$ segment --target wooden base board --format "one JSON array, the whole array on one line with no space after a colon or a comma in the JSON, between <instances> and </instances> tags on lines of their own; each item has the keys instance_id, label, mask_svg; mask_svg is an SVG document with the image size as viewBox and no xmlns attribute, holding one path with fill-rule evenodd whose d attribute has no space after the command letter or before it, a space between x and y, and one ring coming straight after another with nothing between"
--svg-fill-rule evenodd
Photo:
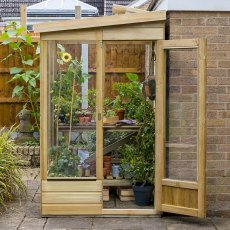
<instances>
[{"instance_id":1,"label":"wooden base board","mask_svg":"<svg viewBox=\"0 0 230 230\"><path fill-rule=\"evenodd\" d=\"M135 215L136 216L158 216L162 213L154 209L102 209L102 215L107 215L105 216L109 215L118 216L131 216Z\"/></svg>"}]
</instances>

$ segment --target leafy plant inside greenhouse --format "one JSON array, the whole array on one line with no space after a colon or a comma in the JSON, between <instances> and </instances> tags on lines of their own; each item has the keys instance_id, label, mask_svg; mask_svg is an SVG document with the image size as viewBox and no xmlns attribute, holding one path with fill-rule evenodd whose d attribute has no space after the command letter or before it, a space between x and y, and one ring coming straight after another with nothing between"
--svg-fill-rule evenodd
<instances>
[{"instance_id":1,"label":"leafy plant inside greenhouse","mask_svg":"<svg viewBox=\"0 0 230 230\"><path fill-rule=\"evenodd\" d=\"M57 176L61 177L61 176L65 177L69 177L73 176L77 177L79 175L78 168L78 164L80 163L80 159L78 155L71 150L69 148L67 144L63 144L59 146L56 146L50 149L50 159L49 176L53 177Z\"/></svg>"}]
</instances>

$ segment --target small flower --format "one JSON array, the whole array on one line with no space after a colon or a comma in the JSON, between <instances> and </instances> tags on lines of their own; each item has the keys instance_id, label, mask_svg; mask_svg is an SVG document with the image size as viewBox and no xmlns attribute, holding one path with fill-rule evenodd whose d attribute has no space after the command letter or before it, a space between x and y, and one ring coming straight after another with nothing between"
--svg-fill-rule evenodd
<instances>
[{"instance_id":1,"label":"small flower","mask_svg":"<svg viewBox=\"0 0 230 230\"><path fill-rule=\"evenodd\" d=\"M70 61L71 61L72 57L69 53L63 53L61 58L62 58L63 61L67 63Z\"/></svg>"}]
</instances>

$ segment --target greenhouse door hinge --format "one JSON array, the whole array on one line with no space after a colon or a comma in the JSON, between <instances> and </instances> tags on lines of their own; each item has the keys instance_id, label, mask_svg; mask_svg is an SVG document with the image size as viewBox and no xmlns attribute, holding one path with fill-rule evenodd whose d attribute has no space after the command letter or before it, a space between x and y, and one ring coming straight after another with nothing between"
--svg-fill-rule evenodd
<instances>
[{"instance_id":1,"label":"greenhouse door hinge","mask_svg":"<svg viewBox=\"0 0 230 230\"><path fill-rule=\"evenodd\" d=\"M100 48L103 48L103 43L104 42L100 41Z\"/></svg>"},{"instance_id":2,"label":"greenhouse door hinge","mask_svg":"<svg viewBox=\"0 0 230 230\"><path fill-rule=\"evenodd\" d=\"M100 121L102 119L101 114L102 113L98 113L98 121Z\"/></svg>"}]
</instances>

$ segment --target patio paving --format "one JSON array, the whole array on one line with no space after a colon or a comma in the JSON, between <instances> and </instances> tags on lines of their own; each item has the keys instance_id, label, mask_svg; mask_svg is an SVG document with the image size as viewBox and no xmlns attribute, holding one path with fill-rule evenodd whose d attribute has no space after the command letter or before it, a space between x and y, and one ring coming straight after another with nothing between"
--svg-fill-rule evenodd
<instances>
[{"instance_id":1,"label":"patio paving","mask_svg":"<svg viewBox=\"0 0 230 230\"><path fill-rule=\"evenodd\" d=\"M12 202L8 205L8 209L4 213L0 214L0 229L3 230L50 230L66 230L70 229L77 230L84 229L107 230L144 230L148 229L153 230L200 230L198 229L207 230L230 230L230 218L219 218L217 217L207 218L203 220L195 218L180 216L169 216L152 218L142 217L126 217L120 218L90 217L58 217L42 218L40 215L40 210L39 169L29 169L23 178L26 182L28 191L28 195L25 200Z\"/></svg>"}]
</instances>

